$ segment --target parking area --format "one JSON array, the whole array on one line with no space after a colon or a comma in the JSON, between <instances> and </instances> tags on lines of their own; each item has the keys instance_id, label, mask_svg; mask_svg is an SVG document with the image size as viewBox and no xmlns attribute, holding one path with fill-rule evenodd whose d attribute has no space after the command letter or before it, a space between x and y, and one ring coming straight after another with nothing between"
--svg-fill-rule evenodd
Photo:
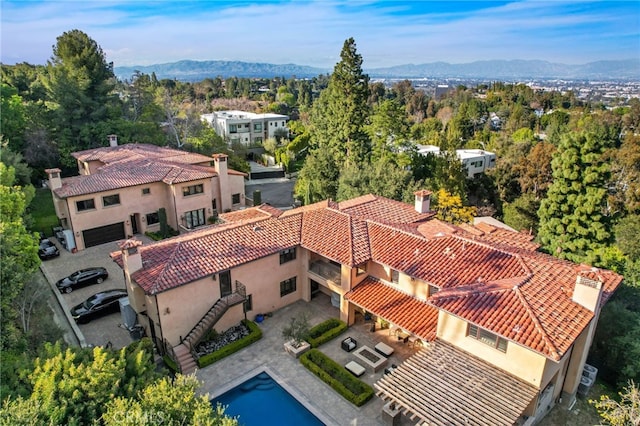
<instances>
[{"instance_id":1,"label":"parking area","mask_svg":"<svg viewBox=\"0 0 640 426\"><path fill-rule=\"evenodd\" d=\"M98 292L110 289L125 289L124 275L122 269L110 258L109 253L118 250L118 245L114 242L93 247L74 253L65 250L55 238L50 238L60 250L60 256L49 260L43 261L41 269L49 284L66 318L59 321L63 329L65 325L77 335L81 346L103 346L110 343L116 349L124 347L133 341L128 330L123 326L121 314L117 312L100 318L96 318L85 324L75 324L69 312L72 307L83 302L92 295ZM56 281L69 275L75 271L91 267L105 267L110 275L103 283L90 285L75 290L70 293L60 293L55 286ZM147 243L151 241L146 236L135 236Z\"/></svg>"}]
</instances>

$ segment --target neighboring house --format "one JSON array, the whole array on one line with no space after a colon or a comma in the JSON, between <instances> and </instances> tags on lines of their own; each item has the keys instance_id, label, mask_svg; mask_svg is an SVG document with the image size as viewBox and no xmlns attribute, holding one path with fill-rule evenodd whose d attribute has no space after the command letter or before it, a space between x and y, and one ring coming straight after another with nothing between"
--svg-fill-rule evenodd
<instances>
[{"instance_id":1,"label":"neighboring house","mask_svg":"<svg viewBox=\"0 0 640 426\"><path fill-rule=\"evenodd\" d=\"M159 209L164 208L169 226L182 232L206 225L209 217L244 206L244 174L227 168L227 155L217 154L212 157L146 144L132 144L118 145L114 136L110 146L72 153L76 159L80 176L61 179L59 169L47 169L48 185L52 192L56 214L63 228L71 230L78 250L112 241L121 240L139 233L159 230Z\"/></svg>"},{"instance_id":2,"label":"neighboring house","mask_svg":"<svg viewBox=\"0 0 640 426\"><path fill-rule=\"evenodd\" d=\"M481 174L491 168L495 167L496 163L496 155L495 153L479 149L458 149L456 152L456 156L461 162L467 173L468 178L472 178ZM429 154L440 155L440 148L433 145L417 145L418 152L423 155Z\"/></svg>"},{"instance_id":3,"label":"neighboring house","mask_svg":"<svg viewBox=\"0 0 640 426\"><path fill-rule=\"evenodd\" d=\"M287 126L288 116L279 114L269 113L264 113L260 114L234 110L218 111L213 113L201 115L201 119L213 127L217 134L230 143L241 143L247 146L258 144L262 144L266 139L275 137L277 132L281 132L283 136L288 136L289 130Z\"/></svg>"},{"instance_id":4,"label":"neighboring house","mask_svg":"<svg viewBox=\"0 0 640 426\"><path fill-rule=\"evenodd\" d=\"M568 405L575 397L600 310L623 280L620 274L576 264L538 252L532 236L482 222L455 226L436 219L430 209L430 191L417 191L414 206L370 194L342 202L326 201L284 212L267 205L221 215L225 223L145 246L138 240L128 240L111 256L124 269L130 301L141 323L161 351L189 356L189 350L211 326L220 332L248 316L274 311L301 299L309 302L317 291L328 294L337 307L335 314L350 325L365 313L406 333L413 339L429 343L389 375L384 375L375 385L381 398L392 401L413 419L432 424L512 424L541 417L561 398ZM180 365L185 369L195 363L178 356Z\"/></svg>"}]
</instances>

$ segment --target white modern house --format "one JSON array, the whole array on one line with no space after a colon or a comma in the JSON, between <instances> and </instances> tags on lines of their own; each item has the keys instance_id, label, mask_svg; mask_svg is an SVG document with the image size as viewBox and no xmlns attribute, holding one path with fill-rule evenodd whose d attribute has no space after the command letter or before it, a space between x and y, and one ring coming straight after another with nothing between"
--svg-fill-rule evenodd
<instances>
[{"instance_id":1,"label":"white modern house","mask_svg":"<svg viewBox=\"0 0 640 426\"><path fill-rule=\"evenodd\" d=\"M262 113L260 114L236 110L228 110L226 111L219 111L208 114L201 115L201 119L214 128L217 134L230 143L238 142L248 146L255 144L261 144L265 139L275 137L277 131L284 132L288 136L289 130L287 127L288 115L269 113Z\"/></svg>"},{"instance_id":2,"label":"white modern house","mask_svg":"<svg viewBox=\"0 0 640 426\"><path fill-rule=\"evenodd\" d=\"M456 149L456 154L465 169L466 169L468 178L472 178L484 172L488 169L495 167L496 163L496 155L495 153L479 149ZM431 154L436 155L440 155L440 148L433 145L418 145L418 152L423 155Z\"/></svg>"}]
</instances>

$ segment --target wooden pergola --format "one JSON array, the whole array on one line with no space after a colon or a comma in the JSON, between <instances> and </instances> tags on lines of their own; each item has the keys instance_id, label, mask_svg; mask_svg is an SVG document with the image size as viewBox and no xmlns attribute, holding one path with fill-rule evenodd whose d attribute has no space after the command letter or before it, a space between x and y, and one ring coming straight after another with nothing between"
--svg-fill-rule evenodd
<instances>
[{"instance_id":1,"label":"wooden pergola","mask_svg":"<svg viewBox=\"0 0 640 426\"><path fill-rule=\"evenodd\" d=\"M470 425L514 425L538 395L537 388L441 340L437 340L412 356L389 374L384 376L374 385L380 398L386 401L394 403L401 412L417 423L433 426Z\"/></svg>"}]
</instances>

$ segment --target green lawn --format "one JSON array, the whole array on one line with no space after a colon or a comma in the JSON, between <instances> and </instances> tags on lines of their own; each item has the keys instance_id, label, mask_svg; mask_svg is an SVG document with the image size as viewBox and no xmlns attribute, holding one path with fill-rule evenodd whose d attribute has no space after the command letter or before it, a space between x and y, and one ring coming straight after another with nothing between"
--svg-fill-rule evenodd
<instances>
[{"instance_id":1,"label":"green lawn","mask_svg":"<svg viewBox=\"0 0 640 426\"><path fill-rule=\"evenodd\" d=\"M42 232L47 236L52 236L52 227L58 226L59 222L55 212L51 191L47 188L37 188L35 196L29 207L29 211L33 220L31 230L35 232Z\"/></svg>"}]
</instances>

